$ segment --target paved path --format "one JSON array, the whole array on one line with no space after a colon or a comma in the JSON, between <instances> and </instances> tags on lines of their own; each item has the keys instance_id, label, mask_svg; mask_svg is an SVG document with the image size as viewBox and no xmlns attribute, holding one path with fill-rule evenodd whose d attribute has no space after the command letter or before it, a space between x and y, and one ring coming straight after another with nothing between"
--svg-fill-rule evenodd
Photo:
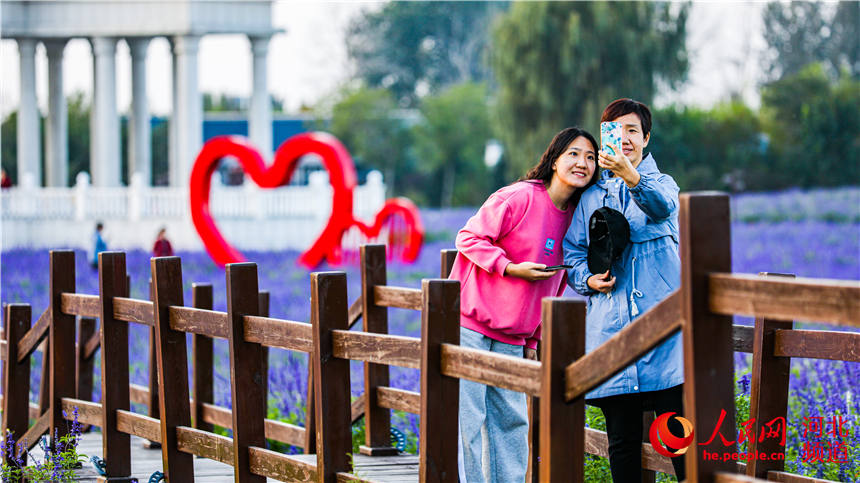
<instances>
[{"instance_id":1,"label":"paved path","mask_svg":"<svg viewBox=\"0 0 860 483\"><path fill-rule=\"evenodd\" d=\"M418 482L418 455L406 455L390 457L370 457L362 455L356 455L354 460L356 467L355 475L376 482ZM140 483L146 483L154 472L162 470L161 449L146 449L143 445L143 439L131 435L132 461L132 476L138 479ZM206 483L225 483L234 481L234 475L232 466L209 459L194 457L195 482ZM89 458L102 455L101 432L88 432L83 435L77 452L84 454ZM81 482L95 482L98 474L90 461L89 461L79 473ZM315 455L296 455L301 459L315 463ZM33 450L33 455L41 460L43 455L38 447ZM269 483L277 480L267 479Z\"/></svg>"}]
</instances>

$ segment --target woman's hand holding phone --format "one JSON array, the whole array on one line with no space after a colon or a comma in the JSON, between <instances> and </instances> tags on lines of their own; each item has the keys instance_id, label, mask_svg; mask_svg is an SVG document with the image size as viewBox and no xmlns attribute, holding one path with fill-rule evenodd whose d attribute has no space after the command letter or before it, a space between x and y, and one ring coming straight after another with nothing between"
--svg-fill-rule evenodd
<instances>
[{"instance_id":1,"label":"woman's hand holding phone","mask_svg":"<svg viewBox=\"0 0 860 483\"><path fill-rule=\"evenodd\" d=\"M618 177L625 181L628 187L633 187L637 185L641 177L630 160L623 152L620 146L615 146L617 154L613 155L606 151L601 151L598 155L598 165L603 168L612 171Z\"/></svg>"},{"instance_id":2,"label":"woman's hand holding phone","mask_svg":"<svg viewBox=\"0 0 860 483\"><path fill-rule=\"evenodd\" d=\"M504 275L517 277L528 281L547 280L555 275L555 271L546 271L547 266L545 264L541 264L530 262L523 262L521 263L509 263L505 268Z\"/></svg>"}]
</instances>

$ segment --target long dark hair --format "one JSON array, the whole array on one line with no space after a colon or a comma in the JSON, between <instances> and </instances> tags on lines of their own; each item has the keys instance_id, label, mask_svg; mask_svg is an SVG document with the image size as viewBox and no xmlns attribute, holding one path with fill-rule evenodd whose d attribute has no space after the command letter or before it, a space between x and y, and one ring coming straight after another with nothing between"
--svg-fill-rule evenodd
<instances>
[{"instance_id":1,"label":"long dark hair","mask_svg":"<svg viewBox=\"0 0 860 483\"><path fill-rule=\"evenodd\" d=\"M599 149L598 144L594 137L587 131L578 127L568 127L556 134L541 157L540 161L527 172L527 174L518 181L540 181L548 188L555 171L553 165L558 158L562 155L570 144L578 137L584 137L593 145L595 156ZM581 195L585 190L596 182L599 176L599 169L595 162L595 168L591 178L583 188L576 189L568 200L568 207L573 207L577 205Z\"/></svg>"}]
</instances>

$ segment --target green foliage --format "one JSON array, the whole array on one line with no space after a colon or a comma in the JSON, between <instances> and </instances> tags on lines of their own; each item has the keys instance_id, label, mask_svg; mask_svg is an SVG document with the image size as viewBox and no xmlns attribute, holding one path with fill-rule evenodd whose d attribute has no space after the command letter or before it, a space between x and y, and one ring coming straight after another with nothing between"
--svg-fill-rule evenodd
<instances>
[{"instance_id":1,"label":"green foliage","mask_svg":"<svg viewBox=\"0 0 860 483\"><path fill-rule=\"evenodd\" d=\"M765 41L769 46L764 64L772 81L787 76L795 75L811 63L822 62L832 79L837 77L844 68L854 77L860 76L860 3L853 1L840 1L835 7L817 2L793 1L791 2L771 2L766 5L762 14Z\"/></svg>"},{"instance_id":2,"label":"green foliage","mask_svg":"<svg viewBox=\"0 0 860 483\"><path fill-rule=\"evenodd\" d=\"M68 136L69 148L68 152L69 158L69 186L73 185L78 173L84 171L91 173L90 166L90 104L86 102L83 92L78 92L71 95L68 99Z\"/></svg>"},{"instance_id":3,"label":"green foliage","mask_svg":"<svg viewBox=\"0 0 860 483\"><path fill-rule=\"evenodd\" d=\"M2 160L2 168L10 178L14 184L18 184L17 169L17 111L13 111L6 119L5 118L0 126L0 160Z\"/></svg>"},{"instance_id":4,"label":"green foliage","mask_svg":"<svg viewBox=\"0 0 860 483\"><path fill-rule=\"evenodd\" d=\"M359 454L359 450L361 445L365 444L366 434L366 427L364 418L363 418L351 425L352 435L352 450L353 454Z\"/></svg>"},{"instance_id":5,"label":"green foliage","mask_svg":"<svg viewBox=\"0 0 860 483\"><path fill-rule=\"evenodd\" d=\"M168 123L165 119L165 121L155 124L152 129L152 171L151 173L153 185L167 185L169 168L168 165Z\"/></svg>"},{"instance_id":6,"label":"green foliage","mask_svg":"<svg viewBox=\"0 0 860 483\"><path fill-rule=\"evenodd\" d=\"M750 186L755 186L759 177L769 171L764 153L765 147L762 138L757 114L741 103L737 101L718 105L709 110L671 107L654 111L651 138L647 150L653 154L661 170L672 175L682 190L718 189L732 191L741 191Z\"/></svg>"},{"instance_id":7,"label":"green foliage","mask_svg":"<svg viewBox=\"0 0 860 483\"><path fill-rule=\"evenodd\" d=\"M56 431L53 439L46 435L40 438L38 444L44 453L44 459L40 461L25 450L26 442L18 446L11 431L7 431L0 447L5 458L0 468L0 476L3 482L18 483L16 482L31 481L71 482L78 479L74 471L87 461L87 456L77 452L82 427L78 420L78 408L74 407L74 416L69 432L56 439ZM28 464L32 458L32 464Z\"/></svg>"},{"instance_id":8,"label":"green foliage","mask_svg":"<svg viewBox=\"0 0 860 483\"><path fill-rule=\"evenodd\" d=\"M615 98L632 97L647 103L653 99L659 81L671 87L685 78L688 66L685 44L688 4L605 2L524 2L515 4L494 29L492 64L498 83L498 119L501 136L510 160L509 177L516 178L537 160L555 133L566 126L580 125L596 133L602 109Z\"/></svg>"},{"instance_id":9,"label":"green foliage","mask_svg":"<svg viewBox=\"0 0 860 483\"><path fill-rule=\"evenodd\" d=\"M484 162L484 151L487 140L491 137L486 88L481 84L467 83L451 87L436 96L424 98L421 107L422 121L414 127L414 141L418 170L436 182L426 183L425 188L431 205L449 207L453 205L480 205L491 192L490 173Z\"/></svg>"},{"instance_id":10,"label":"green foliage","mask_svg":"<svg viewBox=\"0 0 860 483\"><path fill-rule=\"evenodd\" d=\"M767 85L762 89L762 116L764 120L764 130L769 135L774 164L771 168L773 176L765 188L789 186L798 186L802 187L853 184L860 182L860 97L860 80L845 75L835 82L829 80L821 64L811 64L796 74Z\"/></svg>"},{"instance_id":11,"label":"green foliage","mask_svg":"<svg viewBox=\"0 0 860 483\"><path fill-rule=\"evenodd\" d=\"M10 178L13 184L19 184L20 180L18 179L17 168L17 110L9 114L0 127L0 159L2 159L2 167ZM42 164L42 175L44 178L44 169L45 147L43 142L40 149ZM45 118L40 116L39 122L40 126L40 132L44 132L45 128Z\"/></svg>"},{"instance_id":12,"label":"green foliage","mask_svg":"<svg viewBox=\"0 0 860 483\"><path fill-rule=\"evenodd\" d=\"M762 107L759 113L736 101L717 105L711 109L669 107L654 111L654 125L648 150L653 153L662 171L670 173L683 190L717 189L731 191L783 189L789 187L836 186L860 183L860 81L844 75L837 81L830 80L822 64L811 64L799 72L764 86L762 93Z\"/></svg>"},{"instance_id":13,"label":"green foliage","mask_svg":"<svg viewBox=\"0 0 860 483\"><path fill-rule=\"evenodd\" d=\"M586 453L585 458L585 470L584 468L585 481L612 481L609 462L607 458L601 457ZM586 405L586 427L601 431L606 431L605 419L601 410L595 406Z\"/></svg>"},{"instance_id":14,"label":"green foliage","mask_svg":"<svg viewBox=\"0 0 860 483\"><path fill-rule=\"evenodd\" d=\"M378 169L382 171L387 185L395 193L401 193L402 183L399 175L410 170L407 150L410 143L409 129L405 121L396 110L396 104L390 92L384 89L371 89L365 88L351 89L347 88L340 93L336 102L331 108L321 107L317 111L320 118L330 114L330 123L325 128L345 144L352 156L358 169Z\"/></svg>"},{"instance_id":15,"label":"green foliage","mask_svg":"<svg viewBox=\"0 0 860 483\"><path fill-rule=\"evenodd\" d=\"M348 51L357 68L357 75L371 88L389 88L398 103L405 107L416 106L422 94L435 92L447 85L469 81L479 82L490 78L490 71L485 60L488 42L488 30L494 16L507 7L507 3L491 2L446 2L389 2L379 10L366 13L350 25L347 37Z\"/></svg>"},{"instance_id":16,"label":"green foliage","mask_svg":"<svg viewBox=\"0 0 860 483\"><path fill-rule=\"evenodd\" d=\"M327 130L340 139L351 153L359 170L380 169L392 194L408 196L420 205L444 206L481 204L494 186L493 179L483 160L483 153L486 142L491 137L486 86L482 84L466 83L449 87L437 95L424 98L418 111L404 111L397 109L391 92L385 89L347 88L342 91L331 107L321 106L317 108L318 127ZM330 121L326 124L321 119L330 115Z\"/></svg>"},{"instance_id":17,"label":"green foliage","mask_svg":"<svg viewBox=\"0 0 860 483\"><path fill-rule=\"evenodd\" d=\"M267 414L266 418L299 426L302 426L302 419L298 416L306 412L304 404L299 404L288 414L283 414L279 409L277 403L271 396L267 405ZM282 453L291 453L291 449L301 452L302 448L292 446L282 442L270 439L267 439L267 444L269 449Z\"/></svg>"}]
</instances>

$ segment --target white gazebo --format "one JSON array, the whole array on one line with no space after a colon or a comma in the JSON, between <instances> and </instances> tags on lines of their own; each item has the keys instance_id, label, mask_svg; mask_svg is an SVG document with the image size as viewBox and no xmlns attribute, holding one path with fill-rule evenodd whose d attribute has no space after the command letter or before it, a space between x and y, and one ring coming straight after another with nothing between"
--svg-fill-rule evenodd
<instances>
[{"instance_id":1,"label":"white gazebo","mask_svg":"<svg viewBox=\"0 0 860 483\"><path fill-rule=\"evenodd\" d=\"M48 56L49 97L45 138L46 186L67 187L68 171L68 128L66 100L63 95L62 63L65 45L71 38L87 38L91 43L94 60L94 90L91 123L91 178L94 187L120 187L120 123L116 100L115 58L117 41L124 39L129 46L132 59L132 108L129 127L129 180L136 173L149 183L151 167L149 111L146 94L146 55L149 42L153 37L166 37L172 46L172 72L173 108L169 129L169 183L173 186L186 186L190 173L191 165L202 145L202 97L198 87L198 46L202 36L213 34L243 34L248 36L253 54L253 89L249 111L249 138L267 154L272 145L272 127L267 78L267 50L271 36L280 31L271 26L272 0L199 1L195 0L55 0L49 1L3 0L0 13L2 38L16 39L20 54L21 90L17 131L17 167L19 179L41 179L41 139L36 94L35 55L37 42L43 42Z\"/></svg>"}]
</instances>

